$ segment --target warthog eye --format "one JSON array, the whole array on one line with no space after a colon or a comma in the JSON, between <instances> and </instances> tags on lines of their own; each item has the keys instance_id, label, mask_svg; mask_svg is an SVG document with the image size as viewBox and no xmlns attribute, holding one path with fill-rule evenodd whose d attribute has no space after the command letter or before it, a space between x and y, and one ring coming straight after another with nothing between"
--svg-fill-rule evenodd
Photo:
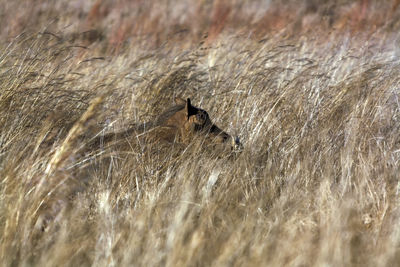
<instances>
[{"instance_id":1,"label":"warthog eye","mask_svg":"<svg viewBox=\"0 0 400 267\"><path fill-rule=\"evenodd\" d=\"M196 114L196 118L201 124L202 122L202 124L206 122L207 116L205 112L199 112Z\"/></svg>"}]
</instances>

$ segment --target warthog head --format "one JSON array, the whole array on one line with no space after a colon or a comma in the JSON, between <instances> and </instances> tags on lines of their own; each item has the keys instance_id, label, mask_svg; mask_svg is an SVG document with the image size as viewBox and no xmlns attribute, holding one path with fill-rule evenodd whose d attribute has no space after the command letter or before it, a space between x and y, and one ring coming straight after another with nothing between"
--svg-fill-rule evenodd
<instances>
[{"instance_id":1,"label":"warthog head","mask_svg":"<svg viewBox=\"0 0 400 267\"><path fill-rule=\"evenodd\" d=\"M208 113L204 110L191 105L189 97L186 101L180 98L176 98L175 102L180 109L178 112L169 118L167 124L176 126L180 129L180 133L183 142L189 142L195 136L204 137L207 144L214 145L230 145L231 152L239 152L244 148L238 137L234 137L222 130L211 121Z\"/></svg>"}]
</instances>

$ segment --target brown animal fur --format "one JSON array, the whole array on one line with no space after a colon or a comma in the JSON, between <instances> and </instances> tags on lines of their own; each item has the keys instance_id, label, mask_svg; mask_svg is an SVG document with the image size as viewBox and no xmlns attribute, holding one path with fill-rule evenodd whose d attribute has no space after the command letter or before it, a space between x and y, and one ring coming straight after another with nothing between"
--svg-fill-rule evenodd
<instances>
[{"instance_id":1,"label":"brown animal fur","mask_svg":"<svg viewBox=\"0 0 400 267\"><path fill-rule=\"evenodd\" d=\"M153 141L176 142L184 144L189 144L195 137L204 137L206 145L222 145L229 146L231 150L236 152L242 149L242 145L237 137L235 138L226 133L214 124L205 110L192 106L189 97L186 101L180 98L175 98L175 105L161 114L152 122L141 124L134 124L128 129L120 132L107 134L103 136L99 137L94 140L94 146L101 144L107 145L111 142L120 142L129 139L133 136L138 137L144 137L147 141L151 140Z\"/></svg>"}]
</instances>

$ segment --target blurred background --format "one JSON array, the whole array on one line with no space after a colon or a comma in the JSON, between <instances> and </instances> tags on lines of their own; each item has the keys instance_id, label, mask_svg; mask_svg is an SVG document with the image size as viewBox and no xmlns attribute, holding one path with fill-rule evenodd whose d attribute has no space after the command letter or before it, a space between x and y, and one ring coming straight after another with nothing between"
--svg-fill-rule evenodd
<instances>
[{"instance_id":1,"label":"blurred background","mask_svg":"<svg viewBox=\"0 0 400 267\"><path fill-rule=\"evenodd\" d=\"M400 13L398 0L336 0L321 1L317 0L300 1L296 0L254 0L250 1L226 0L177 0L173 1L167 0L146 1L142 0L91 0L54 1L48 0L26 1L10 1L0 0L0 38L4 41L14 37L23 32L47 30L55 34L60 33L66 34L71 42L82 41L87 45L97 45L105 52L117 53L133 44L145 43L145 47L158 47L167 42L172 42L177 46L190 46L201 41L212 42L222 34L226 33L243 34L251 38L263 38L272 33L283 31L288 35L302 35L323 31L339 31L356 33L361 32L371 33L378 29L384 32L398 32Z\"/></svg>"}]
</instances>

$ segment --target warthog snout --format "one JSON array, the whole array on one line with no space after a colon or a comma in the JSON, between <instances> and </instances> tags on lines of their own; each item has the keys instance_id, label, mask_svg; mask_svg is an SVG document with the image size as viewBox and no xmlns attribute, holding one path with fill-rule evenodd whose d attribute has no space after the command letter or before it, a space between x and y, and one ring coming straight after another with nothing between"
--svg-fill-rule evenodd
<instances>
[{"instance_id":1,"label":"warthog snout","mask_svg":"<svg viewBox=\"0 0 400 267\"><path fill-rule=\"evenodd\" d=\"M232 151L236 153L241 152L243 149L244 148L238 136L237 135L234 139L232 136Z\"/></svg>"},{"instance_id":2,"label":"warthog snout","mask_svg":"<svg viewBox=\"0 0 400 267\"><path fill-rule=\"evenodd\" d=\"M240 143L240 139L237 135L236 137L232 136L218 128L217 126L213 125L207 134L211 137L212 141L212 143L218 144L222 144L226 146L230 146L230 150L233 152L237 153L242 151L243 150L243 146L241 142Z\"/></svg>"}]
</instances>

